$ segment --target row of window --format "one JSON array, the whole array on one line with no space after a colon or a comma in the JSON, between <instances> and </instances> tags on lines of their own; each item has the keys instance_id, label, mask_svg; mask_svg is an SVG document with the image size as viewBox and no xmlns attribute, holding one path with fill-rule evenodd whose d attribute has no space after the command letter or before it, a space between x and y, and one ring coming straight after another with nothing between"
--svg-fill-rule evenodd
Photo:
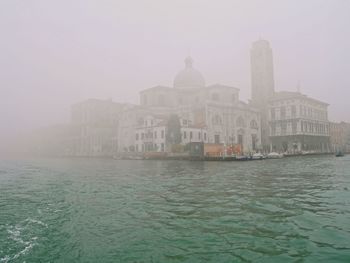
<instances>
[{"instance_id":1,"label":"row of window","mask_svg":"<svg viewBox=\"0 0 350 263\"><path fill-rule=\"evenodd\" d=\"M145 139L157 139L157 135L158 135L157 131L153 131L155 132L148 131L147 133L141 132L143 133L136 133L135 138L137 142L140 138L142 140ZM182 134L182 138L185 139L187 139L187 131L184 131ZM198 140L201 140L202 138L202 133L198 131L197 136ZM161 139L164 139L165 134L164 130L161 130ZM189 133L189 139L192 140L193 138L193 133L191 130ZM206 131L205 133L204 131L203 136L204 141L206 141L207 137Z\"/></svg>"},{"instance_id":2,"label":"row of window","mask_svg":"<svg viewBox=\"0 0 350 263\"><path fill-rule=\"evenodd\" d=\"M137 140L141 139L141 140L150 138L151 139L157 139L158 134L157 131L151 132L153 131L148 131L147 133L141 132L143 133L136 133L135 138ZM165 133L165 131L163 130L161 130L161 138L164 139Z\"/></svg>"},{"instance_id":3,"label":"row of window","mask_svg":"<svg viewBox=\"0 0 350 263\"><path fill-rule=\"evenodd\" d=\"M184 131L182 135L183 140L184 139L187 139L187 131ZM201 132L198 132L197 137L198 140L201 140L202 139L202 135ZM192 140L193 138L193 133L191 130L189 133L189 139ZM207 139L207 135L205 131L203 134L204 141L208 140Z\"/></svg>"},{"instance_id":4,"label":"row of window","mask_svg":"<svg viewBox=\"0 0 350 263\"><path fill-rule=\"evenodd\" d=\"M215 115L212 120L213 125L221 125L223 124L222 119L219 115ZM242 116L239 116L237 119L236 123L237 127L246 127L246 125L245 121ZM250 124L250 128L254 129L258 129L258 124L255 120L251 120Z\"/></svg>"},{"instance_id":5,"label":"row of window","mask_svg":"<svg viewBox=\"0 0 350 263\"><path fill-rule=\"evenodd\" d=\"M327 114L325 111L319 110L304 106L305 105L300 105L300 110L299 108L300 116L310 117L308 118L310 118L322 120L326 120L327 118ZM285 119L286 117L290 117L294 118L297 114L295 105L291 105L293 106L287 107L283 106L279 108L272 108L270 111L271 119L274 120L276 119L276 110L279 109L280 115L280 119Z\"/></svg>"},{"instance_id":6,"label":"row of window","mask_svg":"<svg viewBox=\"0 0 350 263\"><path fill-rule=\"evenodd\" d=\"M192 121L191 120L183 119L182 122L183 126L187 126L192 124Z\"/></svg>"},{"instance_id":7,"label":"row of window","mask_svg":"<svg viewBox=\"0 0 350 263\"><path fill-rule=\"evenodd\" d=\"M293 105L289 107L287 107L283 106L279 108L280 114L280 119L285 119L287 115L292 117L292 118L296 117L296 107L297 106ZM271 119L274 120L276 119L276 109L278 108L272 108L270 111ZM288 111L288 115L287 113Z\"/></svg>"},{"instance_id":8,"label":"row of window","mask_svg":"<svg viewBox=\"0 0 350 263\"><path fill-rule=\"evenodd\" d=\"M277 135L277 127L280 128L280 135L295 134L297 133L297 122L296 120L292 120L294 121L283 122L279 124L273 123L271 125L271 135L273 136Z\"/></svg>"},{"instance_id":9,"label":"row of window","mask_svg":"<svg viewBox=\"0 0 350 263\"><path fill-rule=\"evenodd\" d=\"M297 127L298 125L296 120L292 120L294 121L283 122L276 124L278 123L272 123L271 126L271 135L273 136L277 135L277 129L278 128L280 128L280 134L278 134L278 135L297 134ZM300 121L300 129L302 133L326 134L329 134L329 126L325 124L316 123L304 121Z\"/></svg>"},{"instance_id":10,"label":"row of window","mask_svg":"<svg viewBox=\"0 0 350 263\"><path fill-rule=\"evenodd\" d=\"M301 131L304 132L320 134L329 134L329 125L316 123L309 122L305 121L301 121Z\"/></svg>"},{"instance_id":11,"label":"row of window","mask_svg":"<svg viewBox=\"0 0 350 263\"><path fill-rule=\"evenodd\" d=\"M153 126L154 122L153 119L147 120L148 119L139 118L138 121L138 125L141 126L142 126L142 125L147 127L148 126Z\"/></svg>"},{"instance_id":12,"label":"row of window","mask_svg":"<svg viewBox=\"0 0 350 263\"><path fill-rule=\"evenodd\" d=\"M300 115L302 116L306 116L312 118L321 120L325 120L327 119L327 115L326 111L319 110L308 107L301 105L300 106Z\"/></svg>"}]
</instances>

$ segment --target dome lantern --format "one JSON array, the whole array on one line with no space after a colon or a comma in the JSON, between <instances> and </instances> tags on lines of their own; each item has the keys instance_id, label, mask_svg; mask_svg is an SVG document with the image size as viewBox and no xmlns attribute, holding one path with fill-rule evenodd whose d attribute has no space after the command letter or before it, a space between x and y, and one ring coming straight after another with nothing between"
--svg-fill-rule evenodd
<instances>
[{"instance_id":1,"label":"dome lantern","mask_svg":"<svg viewBox=\"0 0 350 263\"><path fill-rule=\"evenodd\" d=\"M205 85L205 81L201 73L195 69L193 67L193 59L190 57L188 57L184 60L185 64L185 69L184 69L177 74L174 80L174 87L177 88L195 88L204 87Z\"/></svg>"},{"instance_id":2,"label":"dome lantern","mask_svg":"<svg viewBox=\"0 0 350 263\"><path fill-rule=\"evenodd\" d=\"M187 57L185 60L185 64L186 68L192 68L193 63L193 59L191 57Z\"/></svg>"}]
</instances>

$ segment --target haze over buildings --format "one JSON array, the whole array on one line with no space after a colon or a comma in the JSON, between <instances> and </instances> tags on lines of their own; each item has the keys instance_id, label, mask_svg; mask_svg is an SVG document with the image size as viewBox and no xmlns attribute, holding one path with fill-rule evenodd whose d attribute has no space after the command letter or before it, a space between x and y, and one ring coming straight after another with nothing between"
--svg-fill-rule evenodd
<instances>
[{"instance_id":1,"label":"haze over buildings","mask_svg":"<svg viewBox=\"0 0 350 263\"><path fill-rule=\"evenodd\" d=\"M329 103L329 119L350 121L349 91L350 83L348 72L350 65L350 53L346 51L350 45L349 15L350 1L307 1L303 2L285 1L160 1L1 1L0 6L0 28L2 32L0 70L0 116L1 122L0 137L4 138L33 128L68 121L70 104L89 98L111 98L115 101L137 103L139 91L158 85L172 85L174 74L183 64L183 58L190 54L195 60L208 84L221 83L239 88L241 98L247 101L250 96L250 53L251 43L260 37L269 40L274 56L274 84L276 91L285 90L296 91L298 82L303 93Z\"/></svg>"}]
</instances>

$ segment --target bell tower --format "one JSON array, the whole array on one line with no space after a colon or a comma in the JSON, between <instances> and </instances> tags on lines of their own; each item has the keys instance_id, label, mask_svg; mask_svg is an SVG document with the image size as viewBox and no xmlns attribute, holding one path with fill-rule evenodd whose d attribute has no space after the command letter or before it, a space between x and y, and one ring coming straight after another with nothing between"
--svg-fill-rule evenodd
<instances>
[{"instance_id":1,"label":"bell tower","mask_svg":"<svg viewBox=\"0 0 350 263\"><path fill-rule=\"evenodd\" d=\"M251 84L252 102L256 105L263 105L267 103L269 99L274 93L274 82L273 63L273 59L272 50L268 41L261 39L253 43L251 50Z\"/></svg>"},{"instance_id":2,"label":"bell tower","mask_svg":"<svg viewBox=\"0 0 350 263\"><path fill-rule=\"evenodd\" d=\"M272 50L268 41L260 39L252 44L251 53L251 99L252 105L260 110L261 124L261 138L262 146L265 151L269 151L270 145L269 134L270 136L270 131L268 119L268 107L269 99L273 96L275 91L274 86L273 58Z\"/></svg>"}]
</instances>

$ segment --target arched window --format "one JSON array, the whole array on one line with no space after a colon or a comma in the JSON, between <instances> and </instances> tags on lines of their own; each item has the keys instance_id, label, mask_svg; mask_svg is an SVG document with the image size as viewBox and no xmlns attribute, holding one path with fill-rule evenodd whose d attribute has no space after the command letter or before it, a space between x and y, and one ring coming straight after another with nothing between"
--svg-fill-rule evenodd
<instances>
[{"instance_id":1,"label":"arched window","mask_svg":"<svg viewBox=\"0 0 350 263\"><path fill-rule=\"evenodd\" d=\"M258 129L258 125L256 121L255 120L251 120L250 124L250 128L254 129Z\"/></svg>"},{"instance_id":2,"label":"arched window","mask_svg":"<svg viewBox=\"0 0 350 263\"><path fill-rule=\"evenodd\" d=\"M245 122L242 116L240 116L238 117L236 122L238 127L245 127Z\"/></svg>"}]
</instances>

